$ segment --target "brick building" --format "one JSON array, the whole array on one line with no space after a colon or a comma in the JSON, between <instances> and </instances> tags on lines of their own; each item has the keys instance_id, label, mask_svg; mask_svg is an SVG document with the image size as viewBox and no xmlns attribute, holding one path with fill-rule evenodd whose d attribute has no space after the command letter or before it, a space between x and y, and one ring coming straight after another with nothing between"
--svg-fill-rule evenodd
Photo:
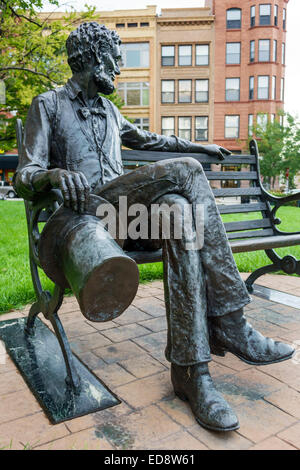
<instances>
[{"instance_id":1,"label":"brick building","mask_svg":"<svg viewBox=\"0 0 300 470\"><path fill-rule=\"evenodd\" d=\"M231 0L206 0L206 5L211 7L215 20L215 60L214 64L216 80L214 99L214 142L239 152L244 142L247 138L254 120L258 119L264 122L268 119L274 119L276 112L284 107L285 54L286 40L286 14L288 0L245 0L238 2Z\"/></svg>"},{"instance_id":2,"label":"brick building","mask_svg":"<svg viewBox=\"0 0 300 470\"><path fill-rule=\"evenodd\" d=\"M244 150L253 122L258 119L262 123L275 118L276 112L284 107L285 52L288 0L205 0L205 8L184 8L164 9L157 15L155 6L149 6L145 9L108 12L99 12L99 21L117 30L121 37L124 59L117 89L125 102L123 113L134 119L140 127L160 133L173 134L201 143L213 142L226 147L235 152Z\"/></svg>"},{"instance_id":3,"label":"brick building","mask_svg":"<svg viewBox=\"0 0 300 470\"><path fill-rule=\"evenodd\" d=\"M285 53L288 0L205 0L205 8L182 8L162 9L159 16L155 5L136 10L98 11L99 22L118 32L122 40L122 72L117 82L118 93L124 101L123 114L133 119L138 126L146 130L166 134L174 134L201 143L216 143L236 152L243 151L253 122L258 118L263 122L267 119L274 119L276 112L284 106ZM64 14L56 12L50 16L54 20L62 18ZM42 13L40 17L48 17L50 13Z\"/></svg>"}]
</instances>

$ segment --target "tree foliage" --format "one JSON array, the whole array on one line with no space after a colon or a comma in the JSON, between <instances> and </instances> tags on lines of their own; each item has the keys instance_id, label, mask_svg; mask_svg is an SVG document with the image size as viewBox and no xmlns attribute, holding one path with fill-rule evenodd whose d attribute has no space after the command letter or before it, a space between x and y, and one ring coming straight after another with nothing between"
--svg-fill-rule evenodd
<instances>
[{"instance_id":1,"label":"tree foliage","mask_svg":"<svg viewBox=\"0 0 300 470\"><path fill-rule=\"evenodd\" d=\"M43 0L0 0L0 39L1 43L0 66L0 83L5 84L6 92L6 98L5 103L0 101L0 152L10 150L16 146L15 133L15 122L18 117L24 121L33 97L50 89L64 84L71 74L67 61L65 42L68 35L79 23L84 21L99 20L95 15L95 9L86 6L85 11L77 13L73 11L64 14L60 20L55 19L53 14L41 15L39 10L43 5ZM115 92L109 97L119 107L121 107L121 101ZM58 5L58 0L49 0L54 5Z\"/></svg>"},{"instance_id":2,"label":"tree foliage","mask_svg":"<svg viewBox=\"0 0 300 470\"><path fill-rule=\"evenodd\" d=\"M252 130L253 136L257 139L259 150L261 157L260 167L262 176L264 177L264 181L268 183L273 188L275 183L276 177L284 177L289 168L289 185L291 189L294 187L294 181L295 177L300 170L300 124L297 118L280 110L274 122L268 121L267 125L255 123Z\"/></svg>"}]
</instances>

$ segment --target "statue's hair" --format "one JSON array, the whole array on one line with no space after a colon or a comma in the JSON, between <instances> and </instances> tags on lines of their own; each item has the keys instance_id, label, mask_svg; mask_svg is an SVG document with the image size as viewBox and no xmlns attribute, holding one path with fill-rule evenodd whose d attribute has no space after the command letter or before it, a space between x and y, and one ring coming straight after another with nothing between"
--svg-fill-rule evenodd
<instances>
[{"instance_id":1,"label":"statue's hair","mask_svg":"<svg viewBox=\"0 0 300 470\"><path fill-rule=\"evenodd\" d=\"M82 24L75 30L71 32L66 42L68 57L68 63L73 73L82 71L87 63L95 56L96 51L100 51L100 53L110 51L115 44L121 45L120 38L116 31L110 30L104 25L101 25L96 22L86 22Z\"/></svg>"}]
</instances>

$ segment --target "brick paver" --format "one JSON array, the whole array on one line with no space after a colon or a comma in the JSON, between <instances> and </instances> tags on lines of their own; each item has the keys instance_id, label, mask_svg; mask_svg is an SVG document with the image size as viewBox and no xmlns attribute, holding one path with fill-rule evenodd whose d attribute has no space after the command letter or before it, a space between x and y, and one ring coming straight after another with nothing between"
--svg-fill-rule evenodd
<instances>
[{"instance_id":1,"label":"brick paver","mask_svg":"<svg viewBox=\"0 0 300 470\"><path fill-rule=\"evenodd\" d=\"M175 397L169 377L169 365L164 356L166 340L166 323L162 281L141 285L131 307L121 317L106 323L91 323L84 318L74 297L65 298L61 311L61 319L66 329L73 350L80 358L122 401L120 405L57 425L51 425L10 359L0 366L0 448L17 449L100 449L104 450L125 449L178 449L203 450L214 449L293 450L300 449L300 352L297 360L261 367L255 367L244 363L229 353L225 358L214 356L210 366L211 374L217 387L234 409L239 417L241 427L238 431L227 433L217 433L206 431L197 424L187 404ZM245 310L250 322L265 334L300 346L300 310L287 307L254 297L253 301ZM262 284L294 294L300 291L299 277L267 275L262 278ZM29 306L22 310L4 315L1 320L27 315Z\"/></svg>"}]
</instances>

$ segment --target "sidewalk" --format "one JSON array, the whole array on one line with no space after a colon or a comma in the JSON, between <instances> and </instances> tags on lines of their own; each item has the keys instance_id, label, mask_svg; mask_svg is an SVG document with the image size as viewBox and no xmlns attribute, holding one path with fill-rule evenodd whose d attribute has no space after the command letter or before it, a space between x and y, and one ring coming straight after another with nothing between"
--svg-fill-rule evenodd
<instances>
[{"instance_id":1,"label":"sidewalk","mask_svg":"<svg viewBox=\"0 0 300 470\"><path fill-rule=\"evenodd\" d=\"M206 431L197 424L187 404L175 398L170 381L168 364L163 354L166 338L166 325L162 282L158 281L141 286L132 306L122 315L114 321L101 324L88 322L81 314L74 296L66 299L61 309L61 318L74 352L87 364L120 399L123 403L112 408L57 425L51 425L9 358L0 367L0 449L4 447L15 449L29 448L44 449L192 449L276 449L291 450L300 449L300 310L291 308L255 297L246 310L250 322L264 334L291 343L299 342L299 352L295 359L283 363L260 367L249 366L230 354L223 358L215 357L210 366L211 374L217 387L235 410L240 420L240 430L228 433L217 433ZM300 296L300 277L267 275L261 278L260 284ZM26 315L28 307L22 311L16 311L0 317L0 321Z\"/></svg>"}]
</instances>

